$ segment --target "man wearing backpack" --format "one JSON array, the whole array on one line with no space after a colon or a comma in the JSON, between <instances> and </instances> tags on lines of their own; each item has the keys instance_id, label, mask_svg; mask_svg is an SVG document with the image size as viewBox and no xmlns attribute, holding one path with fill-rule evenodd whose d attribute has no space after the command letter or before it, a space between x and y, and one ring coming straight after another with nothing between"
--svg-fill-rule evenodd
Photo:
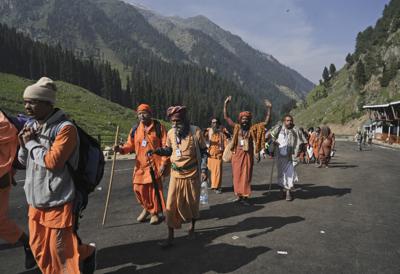
<instances>
[{"instance_id":1,"label":"man wearing backpack","mask_svg":"<svg viewBox=\"0 0 400 274\"><path fill-rule=\"evenodd\" d=\"M167 133L165 127L158 121L152 118L152 111L149 105L145 104L140 104L137 109L138 120L140 122L138 126L132 128L126 143L122 146L115 146L114 151L122 154L135 153L136 157L133 179L133 189L139 202L143 208L143 210L137 219L140 222L144 222L149 215L151 215L150 222L151 225L159 224L159 214L163 212L165 205L162 189L162 178L168 171L168 166L169 158L156 155L153 157L154 165L157 175L156 182L153 182L150 170L152 164L146 154L148 150L155 150L166 145ZM156 191L154 183L158 183L158 195Z\"/></svg>"},{"instance_id":2,"label":"man wearing backpack","mask_svg":"<svg viewBox=\"0 0 400 274\"><path fill-rule=\"evenodd\" d=\"M186 116L186 106L173 106L167 109L167 114L172 123L173 128L168 132L166 146L155 150L149 150L148 155L155 154L163 156L170 156L171 164L171 173L167 200L166 209L166 220L168 227L168 239L160 245L164 248L172 246L174 237L174 229L181 228L182 223L191 222L189 233L189 238L193 238L196 221L199 217L200 185L200 180L203 181L207 180L207 147L202 132L198 127L190 125L189 121Z\"/></svg>"},{"instance_id":3,"label":"man wearing backpack","mask_svg":"<svg viewBox=\"0 0 400 274\"><path fill-rule=\"evenodd\" d=\"M29 208L28 217L30 237L30 245L40 270L45 273L93 273L95 268L95 247L88 245L81 244L79 239L74 230L74 201L77 195L69 166L76 170L79 159L79 138L76 127L72 123L67 121L66 115L62 110L54 108L56 93L56 85L50 78L42 77L38 82L26 88L23 95L25 110L32 119L19 134L20 149L18 155L18 159L26 168L26 175L24 188ZM58 129L53 141L54 129ZM83 269L78 268L81 261Z\"/></svg>"},{"instance_id":4,"label":"man wearing backpack","mask_svg":"<svg viewBox=\"0 0 400 274\"><path fill-rule=\"evenodd\" d=\"M29 236L19 228L16 223L8 218L9 199L11 188L11 184L16 182L14 180L13 163L16 155L18 143L18 138L17 136L18 132L16 128L2 111L0 111L0 190L0 238L11 244L19 243L23 244L25 255L25 269L33 268L36 264L35 260L31 251L29 244Z\"/></svg>"}]
</instances>

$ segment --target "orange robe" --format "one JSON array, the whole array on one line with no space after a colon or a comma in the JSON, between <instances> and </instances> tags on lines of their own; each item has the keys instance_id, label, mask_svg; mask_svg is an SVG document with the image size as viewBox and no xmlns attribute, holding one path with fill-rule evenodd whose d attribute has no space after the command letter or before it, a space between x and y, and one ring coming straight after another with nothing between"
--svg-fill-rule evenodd
<instances>
[{"instance_id":1,"label":"orange robe","mask_svg":"<svg viewBox=\"0 0 400 274\"><path fill-rule=\"evenodd\" d=\"M162 177L158 173L162 166L167 167L169 161L168 157L161 157L157 155L153 155L153 159L154 163L153 167L155 170L159 191L159 196L161 199L162 208L160 208L150 173L150 164L146 155L148 150L154 150L160 147L164 147L166 144L167 134L164 126L161 126L161 139L159 139L156 133L154 122L147 128L141 122L137 128L134 136L134 140L132 140L130 131L127 141L122 148L121 154L134 153L136 154L135 166L133 176L133 190L139 203L143 206L142 207L152 214L161 213L165 207L165 202L162 189Z\"/></svg>"},{"instance_id":2,"label":"orange robe","mask_svg":"<svg viewBox=\"0 0 400 274\"><path fill-rule=\"evenodd\" d=\"M320 142L320 138L317 134L316 132L313 132L310 137L309 142L310 146L314 147L313 148L313 152L315 159L319 159L319 154Z\"/></svg>"},{"instance_id":3,"label":"orange robe","mask_svg":"<svg viewBox=\"0 0 400 274\"><path fill-rule=\"evenodd\" d=\"M235 195L241 197L249 197L251 194L251 183L253 171L254 159L254 153L259 153L260 147L264 146L265 140L265 122L252 125L248 132L244 136L239 124L234 123L231 119L227 119L228 124L234 128L233 144L236 145L233 149L231 164L232 162L232 168L233 184ZM255 137L259 140L254 140ZM235 139L237 135L237 141ZM253 147L255 143L256 147Z\"/></svg>"},{"instance_id":4,"label":"orange robe","mask_svg":"<svg viewBox=\"0 0 400 274\"><path fill-rule=\"evenodd\" d=\"M200 176L198 168L198 160L196 154L195 140L191 133L184 139L181 140L181 143L178 147L174 130L172 129L168 132L167 147L171 147L173 151L170 159L172 164L178 168L187 167L193 167L186 170L178 171L171 169L171 173L166 208L166 222L169 227L176 229L181 228L181 224L199 218L200 186ZM206 144L200 129L197 129L196 133L196 139L199 140L199 148L204 149L206 148ZM181 150L181 155L177 156L177 149Z\"/></svg>"},{"instance_id":5,"label":"orange robe","mask_svg":"<svg viewBox=\"0 0 400 274\"><path fill-rule=\"evenodd\" d=\"M79 273L79 262L84 260L92 254L94 247L83 244L79 245L77 236L73 230L73 223L74 219L73 210L73 203L71 202L58 207L50 208L35 208L29 205L28 219L29 229L30 247L40 269L44 274L67 273ZM77 145L77 131L75 127L67 125L58 133L53 144L46 154L44 160L47 169L56 169L64 166Z\"/></svg>"},{"instance_id":6,"label":"orange robe","mask_svg":"<svg viewBox=\"0 0 400 274\"><path fill-rule=\"evenodd\" d=\"M9 197L11 189L12 171L12 166L16 153L18 141L17 136L17 130L7 119L1 111L0 114L0 178L1 183L0 192L0 238L12 244L16 243L21 236L23 232L16 224L16 223L8 218L9 201Z\"/></svg>"},{"instance_id":7,"label":"orange robe","mask_svg":"<svg viewBox=\"0 0 400 274\"><path fill-rule=\"evenodd\" d=\"M223 164L222 157L224 149L227 144L227 140L225 135L221 132L217 133L212 133L209 129L207 136L209 140L209 147L208 151L209 155L207 164L210 173L211 189L217 189L221 187L222 179L222 166Z\"/></svg>"}]
</instances>

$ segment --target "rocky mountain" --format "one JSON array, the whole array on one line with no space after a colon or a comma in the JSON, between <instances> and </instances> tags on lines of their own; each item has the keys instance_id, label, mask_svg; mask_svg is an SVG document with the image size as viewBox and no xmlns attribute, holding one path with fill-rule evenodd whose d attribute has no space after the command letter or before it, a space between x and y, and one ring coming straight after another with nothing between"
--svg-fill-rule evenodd
<instances>
[{"instance_id":1,"label":"rocky mountain","mask_svg":"<svg viewBox=\"0 0 400 274\"><path fill-rule=\"evenodd\" d=\"M259 51L253 48L245 42L238 36L221 28L206 17L201 15L189 18L171 17L162 16L150 10L138 7L138 9L148 20L155 28L166 35L195 62L199 62L200 58L194 47L200 42L200 38L205 39L210 38L219 44L225 50L231 54L231 58L238 59L241 65L245 66L248 71L257 76L265 78L271 83L279 87L284 86L293 91L295 97L303 99L314 86L310 81L306 79L297 72L282 64L271 55ZM238 80L243 82L242 78L246 77L236 73ZM201 38L196 30L202 32L203 36ZM220 71L225 71L222 66ZM211 47L210 51L214 50Z\"/></svg>"},{"instance_id":2,"label":"rocky mountain","mask_svg":"<svg viewBox=\"0 0 400 274\"><path fill-rule=\"evenodd\" d=\"M85 58L89 56L110 61L118 69L123 77L131 74L133 66L140 64L139 59L152 60L152 63L159 62L166 62L172 65L187 64L203 68L210 72L235 83L253 98L266 97L270 98L275 105L275 114L287 111L313 87L312 83L293 70L284 66L271 56L253 49L240 38L222 29L203 16L185 19L179 18L165 18L136 7L118 0L0 0L0 22L16 28L37 40L52 44L59 44L74 51L76 55Z\"/></svg>"},{"instance_id":3,"label":"rocky mountain","mask_svg":"<svg viewBox=\"0 0 400 274\"><path fill-rule=\"evenodd\" d=\"M310 92L304 104L293 111L298 122L306 126L322 124L334 124L344 125L365 122L368 118L361 106L368 104L381 104L400 99L400 26L400 0L392 0L384 9L382 16L375 24L358 33L354 53L349 54L345 57L346 63L342 69L332 75Z\"/></svg>"}]
</instances>

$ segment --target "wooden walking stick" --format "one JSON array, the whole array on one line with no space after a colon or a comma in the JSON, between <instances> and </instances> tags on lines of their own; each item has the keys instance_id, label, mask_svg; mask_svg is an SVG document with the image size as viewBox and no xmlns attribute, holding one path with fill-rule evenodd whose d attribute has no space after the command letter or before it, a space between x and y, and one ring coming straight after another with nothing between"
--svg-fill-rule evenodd
<instances>
[{"instance_id":1,"label":"wooden walking stick","mask_svg":"<svg viewBox=\"0 0 400 274\"><path fill-rule=\"evenodd\" d=\"M276 148L274 144L273 156L273 160L270 174L270 181L269 185L268 192L267 192L269 196L271 190L273 177L274 168L276 159L277 156L275 152L276 152Z\"/></svg>"},{"instance_id":2,"label":"wooden walking stick","mask_svg":"<svg viewBox=\"0 0 400 274\"><path fill-rule=\"evenodd\" d=\"M104 212L102 223L102 226L106 225L105 224L106 219L107 215L107 211L109 203L110 196L111 192L113 179L114 175L114 171L116 158L116 152L114 152L113 156L111 172L110 177L109 187L108 190L106 202ZM114 147L118 145L119 126L117 125L115 138Z\"/></svg>"}]
</instances>

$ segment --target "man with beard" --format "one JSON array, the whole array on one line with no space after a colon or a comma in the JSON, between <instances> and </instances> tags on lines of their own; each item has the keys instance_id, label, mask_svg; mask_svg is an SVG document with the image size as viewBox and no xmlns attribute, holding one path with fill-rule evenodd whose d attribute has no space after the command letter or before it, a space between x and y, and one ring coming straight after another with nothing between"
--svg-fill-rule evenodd
<instances>
[{"instance_id":1,"label":"man with beard","mask_svg":"<svg viewBox=\"0 0 400 274\"><path fill-rule=\"evenodd\" d=\"M233 128L232 149L232 170L234 191L237 198L234 200L241 203L244 205L249 205L247 200L251 193L251 183L254 161L254 154L259 162L260 158L259 152L265 147L265 128L269 121L271 114L272 104L267 100L264 101L267 109L267 113L265 121L257 124L252 125L252 114L248 111L241 112L239 115L239 124L233 122L231 118L228 116L227 107L232 98L230 95L225 101L224 106L224 117L228 124Z\"/></svg>"},{"instance_id":2,"label":"man with beard","mask_svg":"<svg viewBox=\"0 0 400 274\"><path fill-rule=\"evenodd\" d=\"M29 207L28 211L29 239L32 252L42 273L48 274L55 273L94 273L96 255L94 246L82 244L74 229L75 222L74 201L76 197L76 189L68 165L73 169L77 169L79 158L79 146L80 142L77 129L73 123L69 121L63 111L54 107L56 96L56 85L52 80L43 76L38 82L26 88L23 95L25 110L32 119L19 134L20 148L18 154L18 161L26 167L26 173L24 189ZM53 141L52 133L57 133ZM82 262L82 269L79 268Z\"/></svg>"},{"instance_id":3,"label":"man with beard","mask_svg":"<svg viewBox=\"0 0 400 274\"><path fill-rule=\"evenodd\" d=\"M222 163L223 165L222 156L225 148L227 144L227 139L226 134L223 127L221 127L220 120L217 118L213 118L211 121L211 127L207 129L205 136L209 144L208 148L208 152L209 156L207 165L210 173L211 189L214 190L218 194L222 193L221 185L222 179Z\"/></svg>"},{"instance_id":4,"label":"man with beard","mask_svg":"<svg viewBox=\"0 0 400 274\"><path fill-rule=\"evenodd\" d=\"M281 194L283 199L285 190L286 194L286 200L291 202L292 198L291 192L294 187L294 183L298 181L298 177L295 168L298 162L297 157L299 150L300 144L305 142L303 135L299 130L295 128L293 121L293 117L290 115L285 115L282 121L284 123L275 127L271 132L271 137L273 141L276 148L277 160L278 180L278 184L281 188Z\"/></svg>"},{"instance_id":5,"label":"man with beard","mask_svg":"<svg viewBox=\"0 0 400 274\"><path fill-rule=\"evenodd\" d=\"M136 127L132 128L128 137L127 141L122 147L117 146L113 149L121 154L136 153L136 158L133 176L133 189L139 202L143 208L142 212L136 220L140 222L144 222L150 213L150 224L154 225L159 223L159 218L158 214L163 212L163 208L159 206L165 207L162 189L162 177L167 170L168 162L168 157L161 157L157 155L154 156L154 167L157 172L157 181L159 192L157 196L150 172L150 163L146 154L149 149L153 150L166 146L167 133L165 127L158 121L151 118L152 111L149 105L145 104L140 104L136 110L140 124ZM160 204L157 199L161 200Z\"/></svg>"},{"instance_id":6,"label":"man with beard","mask_svg":"<svg viewBox=\"0 0 400 274\"><path fill-rule=\"evenodd\" d=\"M164 248L172 246L174 237L174 229L181 228L182 223L191 222L189 233L189 238L193 238L196 221L199 217L200 182L207 180L207 147L201 131L198 127L192 126L187 118L185 106L173 106L167 109L167 114L172 123L172 129L168 132L167 137L166 146L155 150L149 150L148 155L155 154L162 156L170 156L171 166L171 173L166 208L166 222L168 226L168 239L160 245Z\"/></svg>"}]
</instances>

